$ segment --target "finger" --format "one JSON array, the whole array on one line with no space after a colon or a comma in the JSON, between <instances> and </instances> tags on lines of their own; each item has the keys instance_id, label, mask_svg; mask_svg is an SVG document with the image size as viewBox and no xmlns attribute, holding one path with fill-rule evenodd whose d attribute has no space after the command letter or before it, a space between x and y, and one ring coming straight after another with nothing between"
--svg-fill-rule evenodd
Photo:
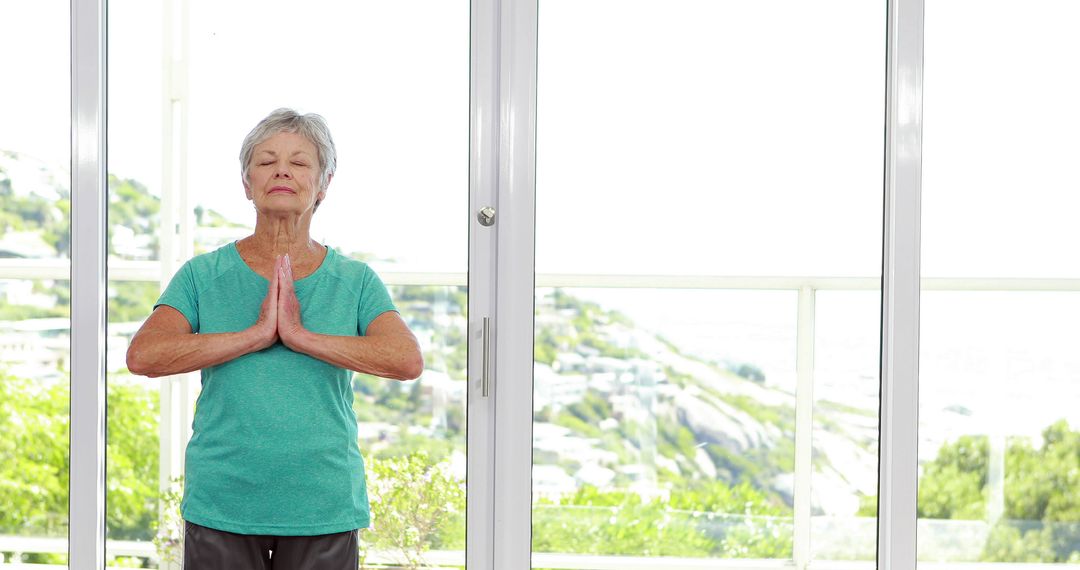
<instances>
[{"instance_id":1,"label":"finger","mask_svg":"<svg viewBox=\"0 0 1080 570\"><path fill-rule=\"evenodd\" d=\"M291 285L285 275L281 275L279 296L277 302L279 315L279 319L287 319L291 318L291 305L294 294ZM284 267L280 270L284 274Z\"/></svg>"},{"instance_id":2,"label":"finger","mask_svg":"<svg viewBox=\"0 0 1080 570\"><path fill-rule=\"evenodd\" d=\"M291 266L288 255L283 258L281 270L281 287L283 292L290 295L294 294L294 280L291 271Z\"/></svg>"},{"instance_id":3,"label":"finger","mask_svg":"<svg viewBox=\"0 0 1080 570\"><path fill-rule=\"evenodd\" d=\"M278 295L280 280L279 272L280 274L281 257L277 256L275 259L274 271L271 278L268 294L269 295L276 299Z\"/></svg>"}]
</instances>

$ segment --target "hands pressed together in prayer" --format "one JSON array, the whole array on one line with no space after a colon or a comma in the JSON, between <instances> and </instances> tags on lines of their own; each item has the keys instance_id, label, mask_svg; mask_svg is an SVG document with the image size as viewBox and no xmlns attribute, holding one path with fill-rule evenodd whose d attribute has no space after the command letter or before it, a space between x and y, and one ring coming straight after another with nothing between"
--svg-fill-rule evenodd
<instances>
[{"instance_id":1,"label":"hands pressed together in prayer","mask_svg":"<svg viewBox=\"0 0 1080 570\"><path fill-rule=\"evenodd\" d=\"M252 329L259 339L259 349L271 346L280 339L284 345L293 350L298 350L299 343L307 332L302 325L300 304L295 293L293 273L288 254L276 258L267 294L261 306L259 316Z\"/></svg>"}]
</instances>

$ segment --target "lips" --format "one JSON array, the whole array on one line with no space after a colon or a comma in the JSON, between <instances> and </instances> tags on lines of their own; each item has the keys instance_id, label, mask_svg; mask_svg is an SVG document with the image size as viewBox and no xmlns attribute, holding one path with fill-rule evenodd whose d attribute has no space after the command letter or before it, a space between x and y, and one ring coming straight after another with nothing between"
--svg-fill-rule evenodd
<instances>
[{"instance_id":1,"label":"lips","mask_svg":"<svg viewBox=\"0 0 1080 570\"><path fill-rule=\"evenodd\" d=\"M270 189L269 194L279 193L279 192L283 193L296 194L296 191L291 188L284 186L275 186Z\"/></svg>"}]
</instances>

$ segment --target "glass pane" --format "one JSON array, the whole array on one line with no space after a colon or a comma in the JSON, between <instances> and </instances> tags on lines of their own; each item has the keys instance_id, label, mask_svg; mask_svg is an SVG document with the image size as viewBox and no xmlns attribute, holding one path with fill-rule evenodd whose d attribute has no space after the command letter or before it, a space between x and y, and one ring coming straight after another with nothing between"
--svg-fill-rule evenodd
<instances>
[{"instance_id":1,"label":"glass pane","mask_svg":"<svg viewBox=\"0 0 1080 570\"><path fill-rule=\"evenodd\" d=\"M876 464L867 478L865 456L876 452L876 366L878 350L879 300L861 290L880 279L883 160L885 2L707 1L541 0L538 23L536 269L550 283L561 274L578 274L536 290L533 543L535 568L571 560L576 568L601 567L580 554L722 558L792 559L798 544L817 540L817 523L828 519L859 527L862 497L876 495ZM631 289L591 288L590 279L604 275L631 275L656 285ZM830 325L824 374L815 371L815 310ZM813 415L815 431L797 434L795 412L799 398ZM832 547L812 551L818 559L862 558ZM806 493L814 517L795 518L797 493ZM834 329L852 324L873 336L861 343ZM815 406L809 390L820 376L831 383ZM696 289L697 277L717 277L711 288ZM827 286L822 305L815 309L817 290ZM800 467L796 460L799 448L811 459Z\"/></svg>"},{"instance_id":2,"label":"glass pane","mask_svg":"<svg viewBox=\"0 0 1080 570\"><path fill-rule=\"evenodd\" d=\"M374 523L366 535L368 540L362 552L370 563L380 560L377 549L389 554L392 562L406 564L421 554L454 561L457 566L464 567L465 531L467 321L467 288L425 285L391 286L391 294L403 317L420 342L425 361L424 375L417 381L401 383L359 373L353 381L354 409L358 420L360 447L368 461L369 493L372 497Z\"/></svg>"},{"instance_id":3,"label":"glass pane","mask_svg":"<svg viewBox=\"0 0 1080 570\"><path fill-rule=\"evenodd\" d=\"M251 203L245 199L237 157L241 141L251 128L273 109L285 106L323 115L330 124L338 151L338 170L312 228L312 236L371 263L376 270L464 273L467 263L467 226L449 212L465 214L468 191L467 165L461 162L468 154L469 82L469 1L422 0L418 3L314 1L297 11L291 1L275 0L268 2L192 3L190 15L190 63L187 72L190 107L185 122L189 139L186 156L190 203L196 218L195 251L208 250L247 233L254 220ZM320 57L301 51L292 56L252 57L251 46L266 42L266 31L279 25L282 14L319 44ZM268 81L284 71L289 79ZM424 231L402 231L403 227L420 228Z\"/></svg>"},{"instance_id":4,"label":"glass pane","mask_svg":"<svg viewBox=\"0 0 1080 570\"><path fill-rule=\"evenodd\" d=\"M1070 1L988 2L960 1L926 3L925 143L923 157L923 276L948 279L924 281L921 305L919 478L919 559L930 561L961 562L1074 563L1080 559L1080 514L1075 491L1080 465L1080 364L1075 348L1080 340L1075 324L1080 315L1080 289L1074 282L1051 279L1080 277L1075 245L1080 237L1074 214L1079 206L1075 169L1080 143L1073 134L1080 128L1080 77L1061 70L1073 68L1080 41L1070 23L1080 17L1080 4Z\"/></svg>"},{"instance_id":5,"label":"glass pane","mask_svg":"<svg viewBox=\"0 0 1080 570\"><path fill-rule=\"evenodd\" d=\"M814 472L811 502L811 557L817 560L876 560L877 533L876 506L878 479L878 423L880 388L880 291L821 291L816 295L814 360L813 460Z\"/></svg>"},{"instance_id":6,"label":"glass pane","mask_svg":"<svg viewBox=\"0 0 1080 570\"><path fill-rule=\"evenodd\" d=\"M1080 556L1080 524L1072 484L1080 468L1079 359L1075 347L1080 338L1073 325L1080 316L1080 294L1074 292L1018 291L924 291L922 295L920 419L919 556L924 560L1003 562L1068 562Z\"/></svg>"},{"instance_id":7,"label":"glass pane","mask_svg":"<svg viewBox=\"0 0 1080 570\"><path fill-rule=\"evenodd\" d=\"M850 212L879 212L881 201L885 28L885 3L859 0L809 2L680 0L660 3L643 0L540 0L538 36L537 271L633 274L642 272L642 258L648 258L648 273L671 274L867 276L880 274L880 220ZM682 244L683 255L674 255L665 244ZM738 246L751 239L753 247Z\"/></svg>"},{"instance_id":8,"label":"glass pane","mask_svg":"<svg viewBox=\"0 0 1080 570\"><path fill-rule=\"evenodd\" d=\"M535 392L534 396L533 549L540 553L789 558L792 545L792 512L790 502L794 472L795 365L796 295L790 291L540 288L536 292Z\"/></svg>"},{"instance_id":9,"label":"glass pane","mask_svg":"<svg viewBox=\"0 0 1080 570\"><path fill-rule=\"evenodd\" d=\"M155 2L116 0L110 3L110 121L109 478L109 560L158 567L181 556L182 521L178 507L201 386L199 372L162 380L129 375L124 356L129 342L178 268L194 256L213 252L253 233L256 215L245 195L238 158L245 135L275 108L288 107L325 116L336 145L338 166L324 202L313 217L310 237L341 255L368 263L385 282L396 307L421 344L427 367L418 382L398 382L357 373L351 380L352 408L358 422L358 442L365 466L373 523L360 539L367 563L407 562L436 550L443 559L464 562L465 390L466 297L468 217L457 217L468 201L469 3L427 0L407 5L368 1L348 3L317 1L298 11L287 1L212 4L182 0ZM286 13L294 43L319 46L316 50L287 50L265 58L251 46L268 45L267 30L278 29ZM438 482L428 485L440 500L416 492L419 478ZM439 272L436 283L423 275ZM419 528L418 537L401 538ZM398 271L412 274L406 283Z\"/></svg>"},{"instance_id":10,"label":"glass pane","mask_svg":"<svg viewBox=\"0 0 1080 570\"><path fill-rule=\"evenodd\" d=\"M169 529L159 526L159 501L162 497L160 490L161 381L133 375L127 370L125 356L131 338L149 314L159 292L159 283L154 281L110 280L108 284L108 329L106 359L107 389L107 473L106 554L108 565L144 567L169 555L166 545ZM162 548L155 548L156 537Z\"/></svg>"},{"instance_id":11,"label":"glass pane","mask_svg":"<svg viewBox=\"0 0 1080 570\"><path fill-rule=\"evenodd\" d=\"M162 229L163 145L162 107L166 96L162 89L163 73L162 3L133 0L110 0L108 14L108 150L109 214L108 219L110 268L131 266L117 261L158 260L161 256Z\"/></svg>"},{"instance_id":12,"label":"glass pane","mask_svg":"<svg viewBox=\"0 0 1080 570\"><path fill-rule=\"evenodd\" d=\"M922 233L922 273L923 277L1080 278L1080 265L1073 256L1061 257L1068 244L1080 243L1080 227L1073 214L1080 209L1080 192L1076 192L1075 162L1080 153L1080 141L1071 134L1080 121L1080 108L1075 103L1080 92L1080 78L1074 73L1060 73L1061 65L1073 62L1080 40L1067 24L1080 14L1080 4L1072 0L1004 0L992 3L971 0L927 1L925 24L925 77ZM1007 29L1010 39L1004 42L1001 34Z\"/></svg>"},{"instance_id":13,"label":"glass pane","mask_svg":"<svg viewBox=\"0 0 1080 570\"><path fill-rule=\"evenodd\" d=\"M162 445L162 436L176 433L162 426L162 402L171 403L169 394L174 382L131 375L126 366L126 351L132 337L145 320L159 294L166 236L163 230L163 130L162 111L163 101L163 3L111 0L108 12L108 243L108 264L106 370L107 382L106 564L110 566L167 567L164 562L176 557L170 548L170 540L176 540L177 520L162 526L160 505L165 500L175 459L162 462L162 456L173 449Z\"/></svg>"},{"instance_id":14,"label":"glass pane","mask_svg":"<svg viewBox=\"0 0 1080 570\"><path fill-rule=\"evenodd\" d=\"M0 536L4 537L0 552L0 564L50 564L67 567L69 498L70 316L70 85L69 2L49 0L40 2L0 3L0 53L9 54L4 60L4 87L0 89L0 318Z\"/></svg>"}]
</instances>

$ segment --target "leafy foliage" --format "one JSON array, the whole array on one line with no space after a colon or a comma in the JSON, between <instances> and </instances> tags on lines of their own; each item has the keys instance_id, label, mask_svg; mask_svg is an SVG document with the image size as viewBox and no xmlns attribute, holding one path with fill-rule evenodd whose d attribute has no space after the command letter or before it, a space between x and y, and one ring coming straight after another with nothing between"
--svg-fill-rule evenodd
<instances>
[{"instance_id":1,"label":"leafy foliage","mask_svg":"<svg viewBox=\"0 0 1080 570\"><path fill-rule=\"evenodd\" d=\"M588 485L558 502L540 498L533 511L533 549L539 552L566 552L607 555L768 558L787 558L791 556L792 541L791 512L789 507L778 503L747 484L732 487L716 481L686 489L673 490L670 496L645 499L636 493L625 491L602 491Z\"/></svg>"},{"instance_id":2,"label":"leafy foliage","mask_svg":"<svg viewBox=\"0 0 1080 570\"><path fill-rule=\"evenodd\" d=\"M1070 490L1080 488L1080 433L1071 429L1065 421L1058 421L1043 430L1041 447L1034 447L1027 439L1017 438L1010 441L1005 451L1004 513L990 531L981 559L996 562L1080 562L1080 497ZM988 497L989 441L985 436L964 436L942 446L934 460L925 466L919 484L918 516L926 519L985 520ZM870 516L876 515L876 496L863 498L859 515Z\"/></svg>"},{"instance_id":3,"label":"leafy foliage","mask_svg":"<svg viewBox=\"0 0 1080 570\"><path fill-rule=\"evenodd\" d=\"M372 550L391 551L400 556L398 563L409 570L423 566L423 553L430 549L464 549L465 489L464 481L456 480L445 471L444 465L434 463L427 454L420 452L383 459L368 460L368 488L373 520L371 528L361 533L361 551L362 567L366 567L366 560Z\"/></svg>"},{"instance_id":4,"label":"leafy foliage","mask_svg":"<svg viewBox=\"0 0 1080 570\"><path fill-rule=\"evenodd\" d=\"M69 387L67 381L50 384L8 375L0 375L0 454L0 528L0 534L36 536L64 536L67 532L69 457ZM150 540L157 524L158 416L157 392L141 386L112 382L106 398L109 408L107 459L108 507L106 525L109 540ZM27 555L26 562L63 563L55 554Z\"/></svg>"},{"instance_id":5,"label":"leafy foliage","mask_svg":"<svg viewBox=\"0 0 1080 570\"><path fill-rule=\"evenodd\" d=\"M0 433L4 434L0 441L0 506L0 534L16 534L57 536L67 533L69 455L68 444L68 388L65 382L46 386L31 380L4 375L0 379Z\"/></svg>"},{"instance_id":6,"label":"leafy foliage","mask_svg":"<svg viewBox=\"0 0 1080 570\"><path fill-rule=\"evenodd\" d=\"M956 441L941 447L935 460L926 466L919 485L918 516L922 518L979 520L985 517L989 446L987 438L982 436L962 436Z\"/></svg>"}]
</instances>

